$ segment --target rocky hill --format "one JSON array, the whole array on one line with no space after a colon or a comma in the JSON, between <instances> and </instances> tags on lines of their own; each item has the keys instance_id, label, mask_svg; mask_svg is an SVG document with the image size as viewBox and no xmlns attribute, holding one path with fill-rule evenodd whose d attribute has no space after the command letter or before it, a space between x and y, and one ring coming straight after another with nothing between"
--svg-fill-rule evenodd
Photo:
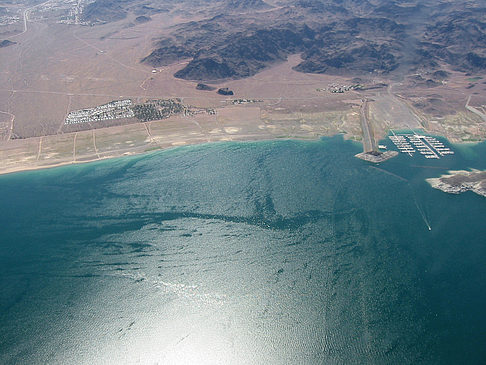
<instances>
[{"instance_id":1,"label":"rocky hill","mask_svg":"<svg viewBox=\"0 0 486 365\"><path fill-rule=\"evenodd\" d=\"M0 48L2 48L10 46L16 44L16 42L8 40L4 40L0 41Z\"/></svg>"},{"instance_id":2,"label":"rocky hill","mask_svg":"<svg viewBox=\"0 0 486 365\"><path fill-rule=\"evenodd\" d=\"M173 26L169 33L154 42L154 49L141 61L155 67L189 59L189 63L174 75L180 78L194 80L236 79L250 76L273 64L283 61L291 54L300 53L304 61L295 67L296 71L316 73L361 74L366 73L403 75L419 71L438 72L444 64L461 71L474 72L486 72L486 4L478 0L300 0L281 0L268 3L263 0L168 0L161 4L154 0L96 0L85 7L82 15L84 20L93 24L119 20L132 13L139 17L148 17L155 12L179 6L177 14L187 15L183 8L197 15L196 20Z\"/></svg>"},{"instance_id":3,"label":"rocky hill","mask_svg":"<svg viewBox=\"0 0 486 365\"><path fill-rule=\"evenodd\" d=\"M229 0L225 6L226 9L232 11L236 11L245 12L251 10L262 10L271 8L273 7L266 3L262 0Z\"/></svg>"},{"instance_id":4,"label":"rocky hill","mask_svg":"<svg viewBox=\"0 0 486 365\"><path fill-rule=\"evenodd\" d=\"M102 24L119 21L125 19L129 14L133 14L138 17L134 20L138 23L150 20L150 15L162 12L167 12L172 8L174 1L170 0L162 2L156 1L124 0L95 0L84 7L81 16L81 21L87 24L94 25Z\"/></svg>"},{"instance_id":5,"label":"rocky hill","mask_svg":"<svg viewBox=\"0 0 486 365\"><path fill-rule=\"evenodd\" d=\"M116 21L126 18L127 13L123 6L126 2L123 0L96 0L88 5L84 8L81 19L85 22L93 24L100 23L104 23Z\"/></svg>"}]
</instances>

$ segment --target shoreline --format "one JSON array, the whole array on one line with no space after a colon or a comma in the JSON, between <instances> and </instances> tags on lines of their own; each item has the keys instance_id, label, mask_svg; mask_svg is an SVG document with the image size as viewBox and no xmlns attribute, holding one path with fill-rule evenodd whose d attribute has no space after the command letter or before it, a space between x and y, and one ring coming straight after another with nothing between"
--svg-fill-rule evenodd
<instances>
[{"instance_id":1,"label":"shoreline","mask_svg":"<svg viewBox=\"0 0 486 365\"><path fill-rule=\"evenodd\" d=\"M265 135L244 136L244 138L223 139L217 139L209 141L203 140L188 142L177 141L167 145L159 146L154 146L143 149L139 148L135 151L131 151L124 149L112 151L114 154L93 158L85 158L81 160L73 161L65 161L59 160L49 164L33 164L29 165L25 164L17 164L16 166L8 167L0 166L0 176L24 172L40 170L45 170L60 167L80 165L97 162L106 161L119 158L141 156L155 152L166 151L176 148L226 142L243 142L274 141L290 140L301 141L318 141L323 137L331 137L339 134L339 133L332 135L320 135L312 138L300 136L294 136L280 137Z\"/></svg>"},{"instance_id":2,"label":"shoreline","mask_svg":"<svg viewBox=\"0 0 486 365\"><path fill-rule=\"evenodd\" d=\"M161 150L181 146L217 142L293 139L298 140L317 140L322 137L344 133L334 121L338 119L353 126L355 115L353 108L337 111L321 112L309 115L300 113L276 115L271 120L259 106L222 107L217 113L200 114L196 116L174 115L166 119L143 122L36 137L9 140L0 142L0 174L4 174L50 168L140 154L155 150ZM351 128L352 132L345 135L346 139L359 139L359 133Z\"/></svg>"},{"instance_id":3,"label":"shoreline","mask_svg":"<svg viewBox=\"0 0 486 365\"><path fill-rule=\"evenodd\" d=\"M179 116L162 120L143 123L139 123L54 135L12 140L0 142L0 176L19 172L41 170L59 167L89 163L123 157L134 156L156 151L161 151L183 146L192 146L217 142L245 142L287 140L316 141L323 137L331 137L342 133L345 139L350 140L363 146L363 142L356 139L354 135L344 134L337 130L329 130L324 120L314 124L297 124L286 121L278 125L261 123L249 120L234 120L216 123L202 120L196 121ZM377 163L397 156L392 151L388 151L379 159L371 159L361 153L355 156L364 160ZM471 145L471 143L452 143L446 136L434 135L448 140L451 144L456 146Z\"/></svg>"},{"instance_id":4,"label":"shoreline","mask_svg":"<svg viewBox=\"0 0 486 365\"><path fill-rule=\"evenodd\" d=\"M144 152L139 153L141 154L136 153L130 154L124 154L117 156L103 157L103 158L88 160L69 162L62 162L50 165L41 166L25 167L21 167L16 169L14 168L4 171L0 170L0 176L7 175L24 172L52 169L54 168L61 167L79 165L87 164L95 162L107 161L113 159L140 155L144 153ZM145 153L149 153L151 151L148 151Z\"/></svg>"},{"instance_id":5,"label":"shoreline","mask_svg":"<svg viewBox=\"0 0 486 365\"><path fill-rule=\"evenodd\" d=\"M481 196L486 197L486 171L473 169L469 170L451 170L437 178L429 178L425 180L434 188L450 194L460 194L469 191L471 191Z\"/></svg>"}]
</instances>

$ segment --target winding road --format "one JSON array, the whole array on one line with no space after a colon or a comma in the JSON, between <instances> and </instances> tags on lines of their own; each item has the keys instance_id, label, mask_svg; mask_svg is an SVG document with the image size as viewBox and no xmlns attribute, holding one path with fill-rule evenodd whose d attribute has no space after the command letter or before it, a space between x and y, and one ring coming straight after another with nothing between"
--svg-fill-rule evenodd
<instances>
[{"instance_id":1,"label":"winding road","mask_svg":"<svg viewBox=\"0 0 486 365\"><path fill-rule=\"evenodd\" d=\"M10 39L25 34L28 30L29 12L35 8L45 4L51 1L52 0L47 0L47 1L25 9L24 10L22 14L23 18L23 26L24 28L22 32L17 34L10 37L9 36Z\"/></svg>"}]
</instances>

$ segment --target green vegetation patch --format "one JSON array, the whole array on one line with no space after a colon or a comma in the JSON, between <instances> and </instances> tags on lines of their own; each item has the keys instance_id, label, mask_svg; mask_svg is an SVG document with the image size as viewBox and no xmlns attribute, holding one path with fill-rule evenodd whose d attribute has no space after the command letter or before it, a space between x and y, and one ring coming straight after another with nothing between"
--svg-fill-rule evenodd
<instances>
[{"instance_id":1,"label":"green vegetation patch","mask_svg":"<svg viewBox=\"0 0 486 365\"><path fill-rule=\"evenodd\" d=\"M136 118L143 122L164 119L174 115L187 112L187 107L181 103L178 99L165 99L161 100L150 100L142 104L137 104L131 107Z\"/></svg>"}]
</instances>

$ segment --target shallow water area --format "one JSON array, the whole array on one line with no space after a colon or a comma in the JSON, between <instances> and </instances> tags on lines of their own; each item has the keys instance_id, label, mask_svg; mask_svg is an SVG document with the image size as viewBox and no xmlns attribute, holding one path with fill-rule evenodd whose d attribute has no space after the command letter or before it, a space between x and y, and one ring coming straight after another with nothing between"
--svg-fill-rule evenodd
<instances>
[{"instance_id":1,"label":"shallow water area","mask_svg":"<svg viewBox=\"0 0 486 365\"><path fill-rule=\"evenodd\" d=\"M208 144L95 163L0 176L0 283L0 362L8 364L118 364L122 363L203 364L359 363L386 364L483 363L486 359L486 297L485 236L486 199L474 194L450 195L431 188L424 179L439 176L449 169L486 168L483 144L465 147L469 151L436 161L402 155L376 166L354 158L361 148L339 136L312 142L285 141Z\"/></svg>"}]
</instances>

